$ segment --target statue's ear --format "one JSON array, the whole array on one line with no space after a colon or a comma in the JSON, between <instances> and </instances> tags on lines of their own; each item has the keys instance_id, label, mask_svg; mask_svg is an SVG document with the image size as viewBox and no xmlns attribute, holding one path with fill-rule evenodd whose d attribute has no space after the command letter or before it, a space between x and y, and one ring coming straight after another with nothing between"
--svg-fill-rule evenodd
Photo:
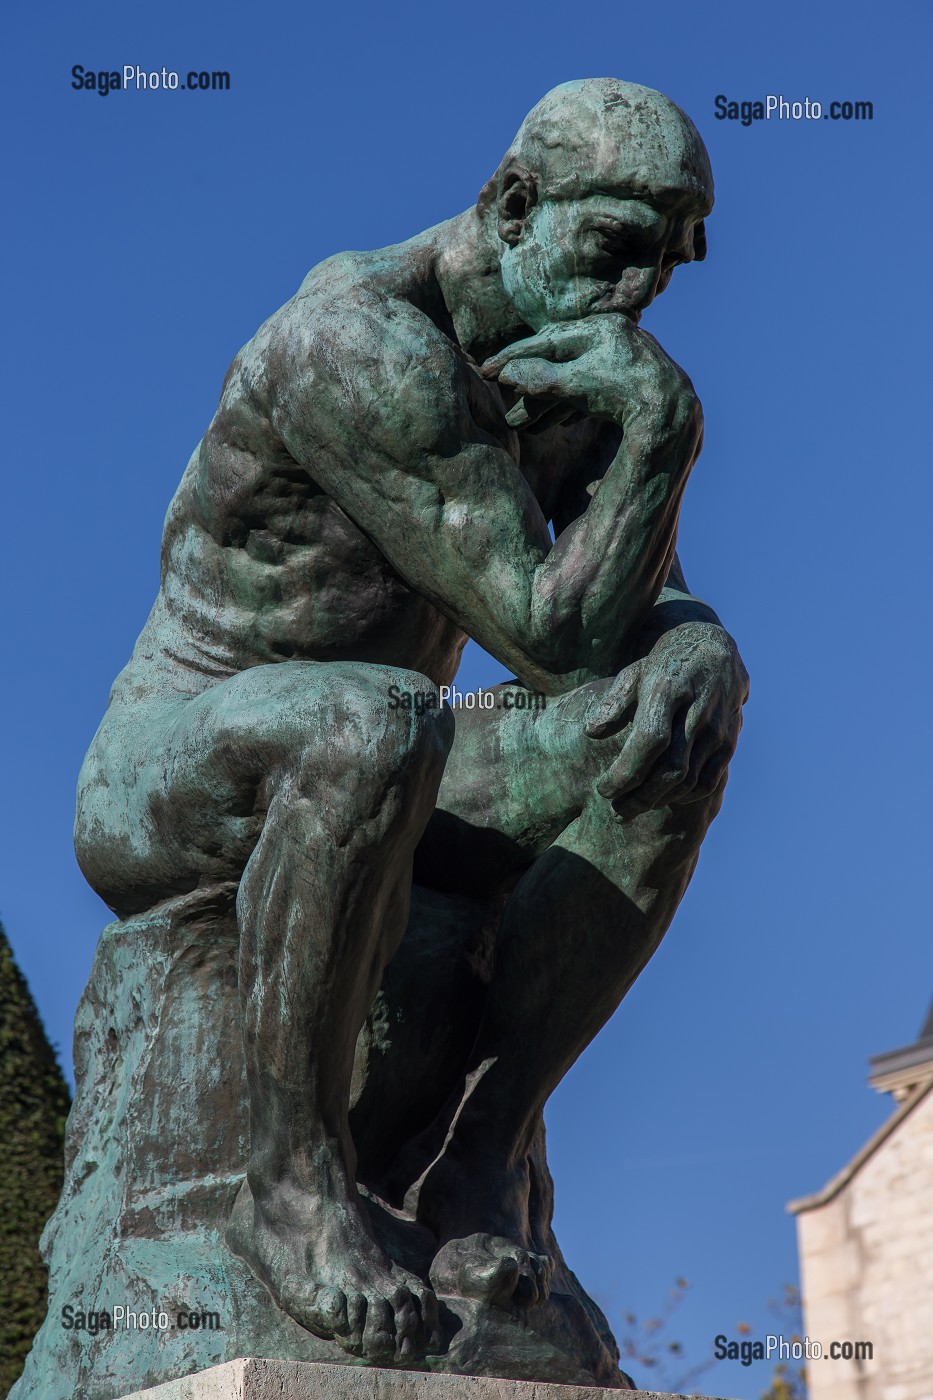
<instances>
[{"instance_id":1,"label":"statue's ear","mask_svg":"<svg viewBox=\"0 0 933 1400\"><path fill-rule=\"evenodd\" d=\"M694 226L693 233L693 239L694 261L701 261L705 259L707 255L707 238L705 228L705 221L701 220Z\"/></svg>"},{"instance_id":2,"label":"statue's ear","mask_svg":"<svg viewBox=\"0 0 933 1400\"><path fill-rule=\"evenodd\" d=\"M498 233L501 240L513 247L520 239L524 222L537 200L537 184L534 176L522 166L512 163L506 170L502 178L497 201Z\"/></svg>"}]
</instances>

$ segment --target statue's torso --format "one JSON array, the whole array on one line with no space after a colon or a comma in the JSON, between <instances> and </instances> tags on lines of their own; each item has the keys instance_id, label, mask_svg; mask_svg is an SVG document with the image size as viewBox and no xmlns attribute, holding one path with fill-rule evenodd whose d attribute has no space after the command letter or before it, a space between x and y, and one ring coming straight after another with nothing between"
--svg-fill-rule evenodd
<instances>
[{"instance_id":1,"label":"statue's torso","mask_svg":"<svg viewBox=\"0 0 933 1400\"><path fill-rule=\"evenodd\" d=\"M314 462L298 465L260 405L227 389L219 411L192 457L168 512L162 546L162 589L129 664L115 685L114 696L135 699L154 692L194 693L249 667L287 660L356 661L406 666L442 684L453 680L467 633L408 585L384 555L316 479ZM548 519L563 482L577 470L581 454L593 455L600 424L521 435L508 430L498 401L492 410L502 423L494 429L533 489ZM398 284L391 292L406 301L404 244L398 252ZM299 312L297 298L276 315L313 315L314 301L306 298ZM374 255L382 288L394 249ZM368 255L347 255L357 276ZM238 357L249 356L262 331Z\"/></svg>"}]
</instances>

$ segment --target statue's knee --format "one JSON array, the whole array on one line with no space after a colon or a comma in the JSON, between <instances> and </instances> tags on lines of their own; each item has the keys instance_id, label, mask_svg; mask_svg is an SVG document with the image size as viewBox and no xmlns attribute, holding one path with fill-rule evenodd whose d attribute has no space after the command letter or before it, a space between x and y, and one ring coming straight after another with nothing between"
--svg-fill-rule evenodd
<instances>
[{"instance_id":1,"label":"statue's knee","mask_svg":"<svg viewBox=\"0 0 933 1400\"><path fill-rule=\"evenodd\" d=\"M322 776L331 784L350 790L389 780L402 773L423 772L428 775L436 771L438 781L453 739L454 719L450 709L436 702L437 687L420 674L398 668L362 667L342 680L335 675L331 696L315 716L315 723L302 731L295 755L301 770L319 782Z\"/></svg>"},{"instance_id":2,"label":"statue's knee","mask_svg":"<svg viewBox=\"0 0 933 1400\"><path fill-rule=\"evenodd\" d=\"M649 807L638 802L637 794L617 808L601 797L588 806L591 828L602 833L602 838L618 849L620 859L626 860L636 848L657 853L668 852L672 859L690 859L698 850L712 822L721 808L727 776L724 772L714 787L690 795L689 800L661 801Z\"/></svg>"},{"instance_id":3,"label":"statue's knee","mask_svg":"<svg viewBox=\"0 0 933 1400\"><path fill-rule=\"evenodd\" d=\"M385 731L388 744L407 761L434 763L439 760L443 766L453 741L456 724L450 706L441 703L437 686L419 673L399 668L385 668L390 675L384 691L380 687L379 696L380 706L384 705Z\"/></svg>"}]
</instances>

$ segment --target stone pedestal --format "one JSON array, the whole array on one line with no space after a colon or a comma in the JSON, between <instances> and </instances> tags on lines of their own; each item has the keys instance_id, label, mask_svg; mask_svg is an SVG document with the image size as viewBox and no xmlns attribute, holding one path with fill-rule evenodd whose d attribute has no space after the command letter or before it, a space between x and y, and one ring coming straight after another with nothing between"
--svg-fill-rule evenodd
<instances>
[{"instance_id":1,"label":"stone pedestal","mask_svg":"<svg viewBox=\"0 0 933 1400\"><path fill-rule=\"evenodd\" d=\"M196 891L105 930L75 1024L76 1094L66 1133L66 1180L59 1205L44 1234L43 1249L50 1270L48 1315L9 1400L108 1400L167 1383L166 1395L182 1396L175 1379L193 1372L230 1375L242 1356L267 1359L246 1364L322 1363L325 1372L348 1370L347 1385L359 1367L336 1342L315 1337L277 1307L271 1295L225 1244L224 1229L245 1172L249 1128L237 995L237 930L232 887ZM543 1247L556 1263L548 1302L531 1308L505 1307L439 1292L445 1346L425 1362L432 1372L509 1377L562 1385L631 1389L606 1320L567 1267L550 1228L552 1197L542 1131L532 1153ZM362 1150L387 1136L384 1115L392 1052L437 1072L460 1054L441 990L468 1006L485 968L477 944L475 908L464 912L457 900L415 889L408 933L359 1040L352 1126ZM373 1229L389 1256L426 1279L436 1242L428 1231L369 1201ZM403 1015L405 1005L424 984L439 987L435 1006ZM116 1309L164 1313L170 1324L120 1323ZM212 1320L195 1328L174 1320L194 1313ZM443 1077L423 1089L428 1096L447 1093ZM420 1046L396 1043L402 1032L420 1037ZM97 1325L105 1311L113 1325Z\"/></svg>"},{"instance_id":2,"label":"stone pedestal","mask_svg":"<svg viewBox=\"0 0 933 1400\"><path fill-rule=\"evenodd\" d=\"M243 1358L127 1396L123 1400L605 1400L604 1388L527 1382L487 1377L454 1375ZM650 1392L629 1392L631 1400L677 1400Z\"/></svg>"}]
</instances>

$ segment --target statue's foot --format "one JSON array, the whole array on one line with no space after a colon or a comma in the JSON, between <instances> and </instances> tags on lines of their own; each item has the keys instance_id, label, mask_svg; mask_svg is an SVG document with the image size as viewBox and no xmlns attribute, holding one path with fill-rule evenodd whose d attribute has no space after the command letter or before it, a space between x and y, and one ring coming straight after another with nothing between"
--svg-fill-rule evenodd
<instances>
[{"instance_id":1,"label":"statue's foot","mask_svg":"<svg viewBox=\"0 0 933 1400\"><path fill-rule=\"evenodd\" d=\"M337 1341L346 1351L375 1363L409 1364L442 1345L436 1296L423 1281L393 1264L377 1245L364 1222L359 1201L348 1193L343 1200L321 1199L281 1184L257 1200L245 1180L235 1202L226 1234L227 1246L248 1264L286 1313L317 1336Z\"/></svg>"},{"instance_id":2,"label":"statue's foot","mask_svg":"<svg viewBox=\"0 0 933 1400\"><path fill-rule=\"evenodd\" d=\"M437 1293L443 1296L469 1297L504 1307L511 1306L531 1307L547 1299L554 1264L549 1256L532 1252L505 1238L475 1233L469 1237L449 1240L439 1251L431 1265L430 1280Z\"/></svg>"},{"instance_id":3,"label":"statue's foot","mask_svg":"<svg viewBox=\"0 0 933 1400\"><path fill-rule=\"evenodd\" d=\"M500 1305L533 1306L547 1299L554 1267L551 1258L530 1248L529 1197L529 1172L527 1160L509 1168L496 1161L465 1152L454 1136L420 1185L417 1204L418 1220L432 1227L442 1244L429 1273L437 1293L480 1299Z\"/></svg>"}]
</instances>

